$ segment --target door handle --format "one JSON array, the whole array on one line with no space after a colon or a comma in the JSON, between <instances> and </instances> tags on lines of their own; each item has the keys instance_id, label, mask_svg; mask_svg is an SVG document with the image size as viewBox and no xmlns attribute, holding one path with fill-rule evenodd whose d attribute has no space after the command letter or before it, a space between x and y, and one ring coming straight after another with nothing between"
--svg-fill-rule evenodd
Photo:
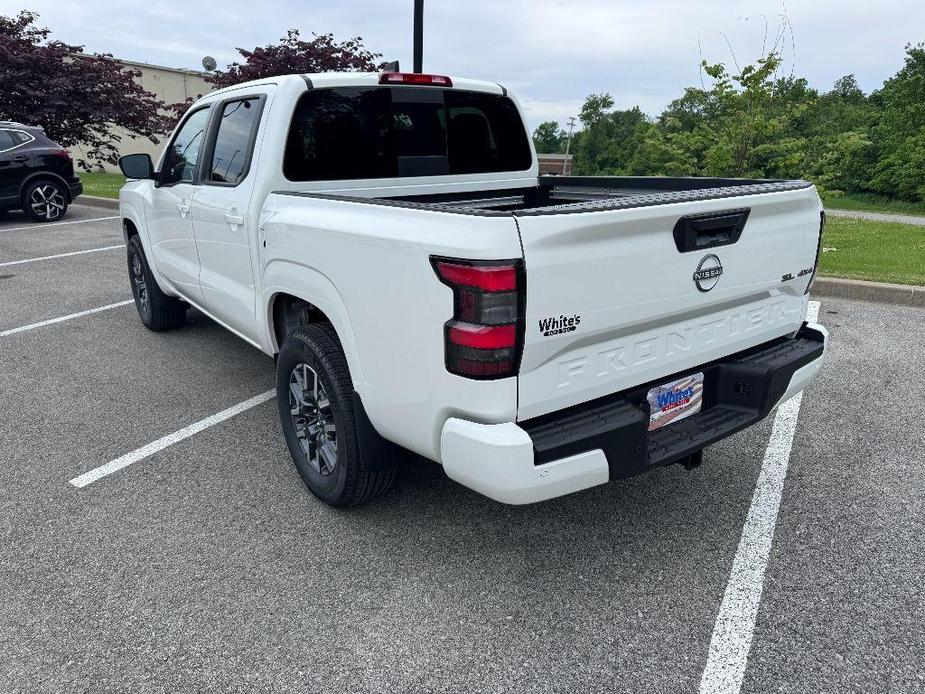
<instances>
[{"instance_id":1,"label":"door handle","mask_svg":"<svg viewBox=\"0 0 925 694\"><path fill-rule=\"evenodd\" d=\"M14 155L13 160L14 162L21 163L27 161L29 158L29 156L24 154L19 154L15 156Z\"/></svg>"},{"instance_id":2,"label":"door handle","mask_svg":"<svg viewBox=\"0 0 925 694\"><path fill-rule=\"evenodd\" d=\"M189 214L190 210L190 205L185 202L177 202L177 208L181 215L184 218Z\"/></svg>"},{"instance_id":3,"label":"door handle","mask_svg":"<svg viewBox=\"0 0 925 694\"><path fill-rule=\"evenodd\" d=\"M234 214L230 212L225 212L224 217L225 221L231 226L233 231L237 230L237 227L243 225L245 220L243 215Z\"/></svg>"}]
</instances>

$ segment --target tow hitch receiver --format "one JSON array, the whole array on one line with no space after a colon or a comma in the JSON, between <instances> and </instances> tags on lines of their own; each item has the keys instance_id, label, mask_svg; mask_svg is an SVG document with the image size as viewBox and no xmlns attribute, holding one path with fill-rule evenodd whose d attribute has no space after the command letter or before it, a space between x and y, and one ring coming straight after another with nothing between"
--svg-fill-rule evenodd
<instances>
[{"instance_id":1,"label":"tow hitch receiver","mask_svg":"<svg viewBox=\"0 0 925 694\"><path fill-rule=\"evenodd\" d=\"M701 449L692 453L688 456L678 461L678 463L682 464L685 470L690 471L698 467L702 464L703 456L703 449Z\"/></svg>"}]
</instances>

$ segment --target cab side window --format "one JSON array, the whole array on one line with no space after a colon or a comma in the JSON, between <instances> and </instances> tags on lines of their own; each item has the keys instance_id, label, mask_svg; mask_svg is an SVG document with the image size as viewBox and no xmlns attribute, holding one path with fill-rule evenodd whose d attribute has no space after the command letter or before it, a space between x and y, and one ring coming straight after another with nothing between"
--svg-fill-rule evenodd
<instances>
[{"instance_id":1,"label":"cab side window","mask_svg":"<svg viewBox=\"0 0 925 694\"><path fill-rule=\"evenodd\" d=\"M178 132L169 146L165 156L161 179L162 185L169 185L183 182L190 183L195 180L209 115L209 107L198 110L190 115Z\"/></svg>"},{"instance_id":2,"label":"cab side window","mask_svg":"<svg viewBox=\"0 0 925 694\"><path fill-rule=\"evenodd\" d=\"M208 172L208 181L221 184L236 185L246 177L249 168L253 139L260 114L260 98L248 98L226 103L223 107Z\"/></svg>"}]
</instances>

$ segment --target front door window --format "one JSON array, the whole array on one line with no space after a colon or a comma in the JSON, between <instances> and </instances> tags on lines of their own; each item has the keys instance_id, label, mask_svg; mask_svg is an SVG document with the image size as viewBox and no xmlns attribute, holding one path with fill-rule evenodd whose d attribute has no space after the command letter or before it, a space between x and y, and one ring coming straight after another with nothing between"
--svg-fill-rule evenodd
<instances>
[{"instance_id":1,"label":"front door window","mask_svg":"<svg viewBox=\"0 0 925 694\"><path fill-rule=\"evenodd\" d=\"M209 111L207 107L192 114L186 121L180 129L166 152L161 179L161 185L170 185L183 182L191 183L195 180L199 157L205 135Z\"/></svg>"}]
</instances>

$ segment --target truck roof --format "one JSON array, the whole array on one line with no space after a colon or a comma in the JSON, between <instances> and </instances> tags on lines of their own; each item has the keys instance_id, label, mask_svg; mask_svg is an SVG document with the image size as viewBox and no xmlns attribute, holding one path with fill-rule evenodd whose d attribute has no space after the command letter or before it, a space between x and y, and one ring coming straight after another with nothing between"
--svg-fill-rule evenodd
<instances>
[{"instance_id":1,"label":"truck roof","mask_svg":"<svg viewBox=\"0 0 925 694\"><path fill-rule=\"evenodd\" d=\"M203 97L209 97L240 89L244 87L280 83L284 81L298 80L316 88L378 86L383 73L326 72L321 73L293 74L255 80L238 84L211 92ZM507 95L507 89L499 84L492 82L467 78L450 76L453 89L457 89Z\"/></svg>"}]
</instances>

